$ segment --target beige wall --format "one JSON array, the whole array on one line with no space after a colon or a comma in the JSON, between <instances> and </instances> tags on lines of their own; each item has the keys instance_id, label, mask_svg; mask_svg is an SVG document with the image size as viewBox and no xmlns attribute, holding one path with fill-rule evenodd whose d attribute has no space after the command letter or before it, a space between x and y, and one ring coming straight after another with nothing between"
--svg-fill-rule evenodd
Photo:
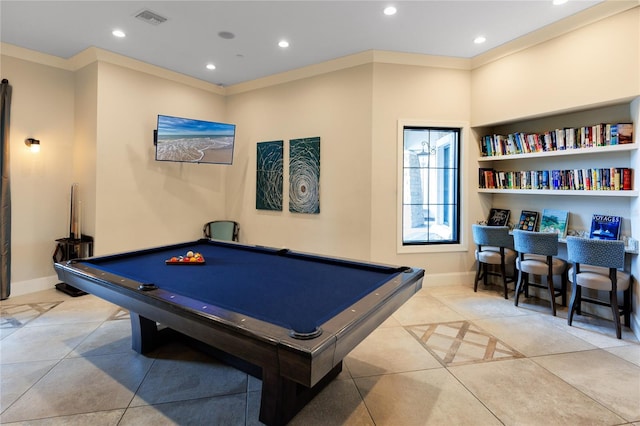
<instances>
[{"instance_id":1,"label":"beige wall","mask_svg":"<svg viewBox=\"0 0 640 426\"><path fill-rule=\"evenodd\" d=\"M78 183L79 198L81 202L81 233L95 237L96 197L96 174L98 159L96 154L97 114L98 101L97 94L98 63L95 62L75 72L75 133L73 154L74 158L73 182Z\"/></svg>"},{"instance_id":2,"label":"beige wall","mask_svg":"<svg viewBox=\"0 0 640 426\"><path fill-rule=\"evenodd\" d=\"M68 236L70 189L72 183L79 183L82 206L82 232L96 237L95 254L101 254L199 238L203 222L225 216L225 166L161 163L154 161L153 133L157 113L219 121L225 121L225 98L213 90L206 90L109 63L95 62L73 71L2 55L2 77L8 79L13 89L10 136L12 209L12 296L51 287L57 280L51 263L56 239ZM42 148L39 154L30 153L24 143L26 137L40 138Z\"/></svg>"},{"instance_id":3,"label":"beige wall","mask_svg":"<svg viewBox=\"0 0 640 426\"><path fill-rule=\"evenodd\" d=\"M241 240L255 244L261 244L331 255L364 259L369 257L370 242L369 237L371 209L371 109L372 65L365 65L256 90L228 97L228 119L238 125L238 148L235 164L229 171L227 204L229 215L242 223ZM288 150L290 138L321 137L320 215L290 213L288 207ZM256 142L284 139L284 211L276 212L255 209L256 161Z\"/></svg>"},{"instance_id":4,"label":"beige wall","mask_svg":"<svg viewBox=\"0 0 640 426\"><path fill-rule=\"evenodd\" d=\"M581 109L586 106L613 103L621 99L629 99L640 94L640 47L640 6L630 10L492 62L472 70L472 125L476 126L503 122L568 110Z\"/></svg>"},{"instance_id":5,"label":"beige wall","mask_svg":"<svg viewBox=\"0 0 640 426\"><path fill-rule=\"evenodd\" d=\"M376 261L422 267L430 274L462 273L472 267L467 252L398 254L398 185L398 121L403 119L420 120L442 125L468 123L470 116L470 72L463 70L391 64L376 64L374 69L372 138L372 172L371 179L372 195L371 258ZM474 145L463 139L461 156L463 173L468 177L469 159L475 159ZM466 199L462 206L464 210L476 208ZM468 182L466 178L462 183L467 198L469 187Z\"/></svg>"},{"instance_id":6,"label":"beige wall","mask_svg":"<svg viewBox=\"0 0 640 426\"><path fill-rule=\"evenodd\" d=\"M163 162L155 161L153 134L158 114L171 115L211 121L225 121L225 99L219 95L116 65L99 62L97 83L96 184L95 233L97 254L148 247L202 237L202 225L207 221L223 217L225 213L225 179L228 166Z\"/></svg>"},{"instance_id":7,"label":"beige wall","mask_svg":"<svg viewBox=\"0 0 640 426\"><path fill-rule=\"evenodd\" d=\"M12 267L12 295L23 286L53 274L52 259L54 240L68 235L68 193L73 174L74 158L73 153L74 131L74 76L71 72L2 55L1 69L2 77L8 79L12 89L10 140L10 171L12 202L12 236L11 245ZM41 151L37 154L31 153L25 145L24 140L29 137L41 140Z\"/></svg>"}]
</instances>

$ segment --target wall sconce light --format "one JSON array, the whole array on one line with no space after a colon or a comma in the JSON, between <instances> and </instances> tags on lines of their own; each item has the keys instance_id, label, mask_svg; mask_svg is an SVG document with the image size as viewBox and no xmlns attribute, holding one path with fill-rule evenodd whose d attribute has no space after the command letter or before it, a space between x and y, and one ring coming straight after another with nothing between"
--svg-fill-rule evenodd
<instances>
[{"instance_id":1,"label":"wall sconce light","mask_svg":"<svg viewBox=\"0 0 640 426\"><path fill-rule=\"evenodd\" d=\"M40 141L36 139L32 138L27 138L25 141L26 146L33 152L36 153L40 151Z\"/></svg>"}]
</instances>

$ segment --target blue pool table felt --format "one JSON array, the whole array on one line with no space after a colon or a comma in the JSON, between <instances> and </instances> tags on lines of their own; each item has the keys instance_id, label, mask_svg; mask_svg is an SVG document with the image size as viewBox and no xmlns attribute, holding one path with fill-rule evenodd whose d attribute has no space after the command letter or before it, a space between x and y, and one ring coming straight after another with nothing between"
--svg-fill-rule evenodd
<instances>
[{"instance_id":1,"label":"blue pool table felt","mask_svg":"<svg viewBox=\"0 0 640 426\"><path fill-rule=\"evenodd\" d=\"M281 255L273 250L249 250L241 248L215 246L204 243L191 245L183 249L174 247L169 249L123 257L90 260L86 262L96 268L144 283L151 283L164 290L277 325L301 333L311 333L325 322L401 272L397 269L389 267L359 267L357 262L328 263L310 255ZM164 262L174 256L185 255L188 250L201 253L207 261L204 265L184 266L168 265Z\"/></svg>"}]
</instances>

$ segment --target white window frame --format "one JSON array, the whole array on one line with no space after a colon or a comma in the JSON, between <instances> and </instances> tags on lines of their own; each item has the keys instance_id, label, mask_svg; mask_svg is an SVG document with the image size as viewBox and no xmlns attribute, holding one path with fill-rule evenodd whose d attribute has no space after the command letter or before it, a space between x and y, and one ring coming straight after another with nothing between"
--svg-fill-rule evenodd
<instances>
[{"instance_id":1,"label":"white window frame","mask_svg":"<svg viewBox=\"0 0 640 426\"><path fill-rule=\"evenodd\" d=\"M467 222L469 203L469 191L466 165L468 161L469 144L473 143L470 139L469 122L453 121L434 121L415 119L399 119L397 126L397 201L396 228L397 254L449 252L463 252L468 250L467 237ZM460 207L459 230L459 243L449 244L421 244L403 245L403 219L404 145L404 127L460 128L459 165L459 203Z\"/></svg>"}]
</instances>

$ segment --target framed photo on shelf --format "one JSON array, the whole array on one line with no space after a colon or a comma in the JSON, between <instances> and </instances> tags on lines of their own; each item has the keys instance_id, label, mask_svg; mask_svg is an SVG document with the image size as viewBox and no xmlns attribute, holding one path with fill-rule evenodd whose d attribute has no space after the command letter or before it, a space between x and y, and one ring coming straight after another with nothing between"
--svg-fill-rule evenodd
<instances>
[{"instance_id":1,"label":"framed photo on shelf","mask_svg":"<svg viewBox=\"0 0 640 426\"><path fill-rule=\"evenodd\" d=\"M568 218L568 211L560 210L548 209L544 209L542 215L540 223L540 232L553 232L557 233L559 238L565 238L567 234Z\"/></svg>"},{"instance_id":2,"label":"framed photo on shelf","mask_svg":"<svg viewBox=\"0 0 640 426\"><path fill-rule=\"evenodd\" d=\"M518 224L517 229L529 231L536 231L538 223L539 213L536 211L522 210Z\"/></svg>"},{"instance_id":3,"label":"framed photo on shelf","mask_svg":"<svg viewBox=\"0 0 640 426\"><path fill-rule=\"evenodd\" d=\"M491 208L487 223L490 226L507 226L509 222L510 210L506 209Z\"/></svg>"},{"instance_id":4,"label":"framed photo on shelf","mask_svg":"<svg viewBox=\"0 0 640 426\"><path fill-rule=\"evenodd\" d=\"M592 218L590 233L590 239L611 240L619 240L620 236L621 220L621 216L594 214Z\"/></svg>"}]
</instances>

